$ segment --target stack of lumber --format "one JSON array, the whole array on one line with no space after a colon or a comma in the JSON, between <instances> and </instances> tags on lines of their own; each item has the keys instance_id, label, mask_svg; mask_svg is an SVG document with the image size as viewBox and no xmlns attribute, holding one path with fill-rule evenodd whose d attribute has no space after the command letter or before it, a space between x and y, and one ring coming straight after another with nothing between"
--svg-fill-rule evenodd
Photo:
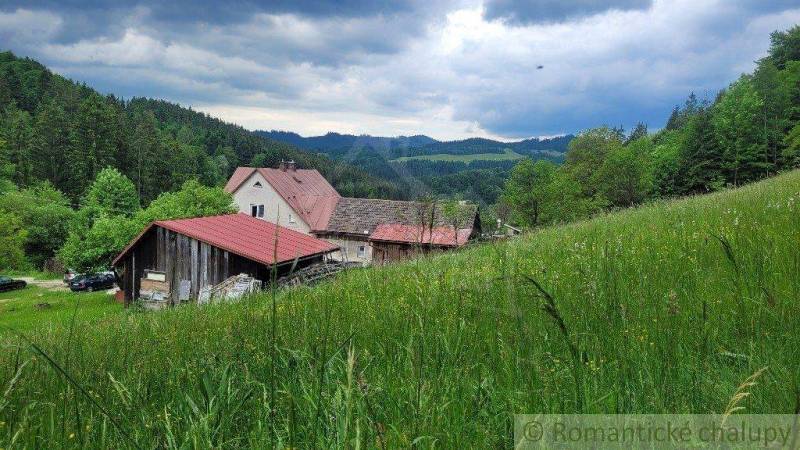
<instances>
[{"instance_id":1,"label":"stack of lumber","mask_svg":"<svg viewBox=\"0 0 800 450\"><path fill-rule=\"evenodd\" d=\"M246 274L240 274L229 278L214 286L208 286L201 289L198 295L198 304L212 303L220 301L230 301L239 299L245 295L260 290L261 285L260 281Z\"/></svg>"}]
</instances>

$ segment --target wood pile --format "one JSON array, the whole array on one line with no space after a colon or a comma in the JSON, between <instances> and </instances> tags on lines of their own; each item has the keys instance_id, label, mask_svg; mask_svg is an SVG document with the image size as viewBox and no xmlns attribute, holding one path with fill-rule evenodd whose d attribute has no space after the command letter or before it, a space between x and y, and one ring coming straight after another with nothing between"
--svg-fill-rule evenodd
<instances>
[{"instance_id":1,"label":"wood pile","mask_svg":"<svg viewBox=\"0 0 800 450\"><path fill-rule=\"evenodd\" d=\"M356 262L333 262L329 263L319 263L294 272L277 280L278 287L285 287L302 285L315 283L332 276L346 269L354 267L361 267L361 264Z\"/></svg>"},{"instance_id":2,"label":"wood pile","mask_svg":"<svg viewBox=\"0 0 800 450\"><path fill-rule=\"evenodd\" d=\"M262 282L246 274L240 274L229 278L216 285L201 288L198 295L198 304L204 304L222 301L230 301L239 299L247 294L253 293L259 291L261 287Z\"/></svg>"}]
</instances>

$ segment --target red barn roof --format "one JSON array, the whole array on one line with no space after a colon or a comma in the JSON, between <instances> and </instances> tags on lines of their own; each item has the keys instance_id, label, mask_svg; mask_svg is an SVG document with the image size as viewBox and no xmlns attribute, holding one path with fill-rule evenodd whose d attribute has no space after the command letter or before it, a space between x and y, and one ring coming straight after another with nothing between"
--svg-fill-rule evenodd
<instances>
[{"instance_id":1,"label":"red barn roof","mask_svg":"<svg viewBox=\"0 0 800 450\"><path fill-rule=\"evenodd\" d=\"M289 169L238 167L225 186L224 190L229 193L234 193L253 173L258 172L309 226L314 231L326 230L329 221L340 195L316 169Z\"/></svg>"},{"instance_id":2,"label":"red barn roof","mask_svg":"<svg viewBox=\"0 0 800 450\"><path fill-rule=\"evenodd\" d=\"M470 228L460 229L455 234L453 226L444 226L434 227L431 233L431 229L425 229L423 234L423 227L417 225L395 224L379 224L371 234L369 238L370 241L376 241L393 242L455 247L464 245L468 240L472 232Z\"/></svg>"},{"instance_id":3,"label":"red barn roof","mask_svg":"<svg viewBox=\"0 0 800 450\"><path fill-rule=\"evenodd\" d=\"M240 213L234 214L153 222L122 251L114 260L112 265L116 265L149 229L155 226L159 226L257 262L267 265L292 261L296 258L302 258L335 251L338 247L330 243L272 223ZM276 234L277 232L277 261L274 257Z\"/></svg>"}]
</instances>

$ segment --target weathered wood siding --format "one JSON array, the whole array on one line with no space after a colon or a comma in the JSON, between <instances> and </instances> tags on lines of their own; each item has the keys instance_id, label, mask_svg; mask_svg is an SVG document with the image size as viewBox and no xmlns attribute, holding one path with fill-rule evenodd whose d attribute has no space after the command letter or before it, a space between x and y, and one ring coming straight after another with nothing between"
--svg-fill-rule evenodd
<instances>
[{"instance_id":1,"label":"weathered wood siding","mask_svg":"<svg viewBox=\"0 0 800 450\"><path fill-rule=\"evenodd\" d=\"M246 259L205 243L160 227L153 227L137 244L129 253L120 266L122 277L122 288L125 292L126 304L139 296L141 279L145 270L165 271L167 281L171 287L171 303L179 303L182 282L189 285L189 298L196 298L200 290L205 286L217 284L232 275L246 273L262 281L267 278L268 268L262 264Z\"/></svg>"},{"instance_id":2,"label":"weathered wood siding","mask_svg":"<svg viewBox=\"0 0 800 450\"><path fill-rule=\"evenodd\" d=\"M272 268L260 263L237 255L189 237L155 225L136 244L117 267L117 271L122 277L121 288L124 292L126 305L140 296L140 281L146 270L164 271L171 290L170 300L174 305L185 299L180 297L182 283L189 285L188 298L195 299L203 287L217 284L231 276L244 273L264 282L269 282ZM323 260L322 256L302 260L298 265L298 269ZM293 263L289 262L278 267L278 277L282 276L290 270Z\"/></svg>"},{"instance_id":3,"label":"weathered wood siding","mask_svg":"<svg viewBox=\"0 0 800 450\"><path fill-rule=\"evenodd\" d=\"M447 249L440 247L432 247L428 245L378 242L373 242L373 264L380 265L398 261L401 261L413 258L421 254L428 254L434 252L441 252Z\"/></svg>"}]
</instances>

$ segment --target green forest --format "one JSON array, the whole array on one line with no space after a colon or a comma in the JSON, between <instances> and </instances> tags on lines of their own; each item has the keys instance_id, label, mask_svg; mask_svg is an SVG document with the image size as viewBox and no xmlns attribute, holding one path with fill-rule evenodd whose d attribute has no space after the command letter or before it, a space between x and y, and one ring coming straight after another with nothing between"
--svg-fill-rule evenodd
<instances>
[{"instance_id":1,"label":"green forest","mask_svg":"<svg viewBox=\"0 0 800 450\"><path fill-rule=\"evenodd\" d=\"M174 209L159 207L175 194L195 198L207 195L225 196L220 188L238 165L276 166L281 159L295 160L300 167L319 169L343 196L405 198L408 193L393 182L373 176L350 164L300 150L292 146L258 136L240 127L165 101L137 98L125 101L112 95L104 96L83 84L76 83L53 73L36 61L4 52L0 56L0 247L6 250L0 256L0 270L40 269L56 255L71 267L87 268L108 260L145 224L143 216L152 220L185 216L204 207L199 201ZM115 186L101 195L117 199L98 199L98 186ZM138 218L132 228L121 223Z\"/></svg>"},{"instance_id":2,"label":"green forest","mask_svg":"<svg viewBox=\"0 0 800 450\"><path fill-rule=\"evenodd\" d=\"M514 167L505 185L496 209L498 216L526 227L533 227L576 220L610 209L629 207L656 199L707 193L752 182L798 166L800 162L800 26L771 34L768 55L758 61L753 73L743 75L712 99L700 99L692 92L683 105L674 108L664 128L655 133L648 133L647 126L641 122L628 135L620 128L601 127L584 131L571 140L562 166L546 161L525 160Z\"/></svg>"}]
</instances>

